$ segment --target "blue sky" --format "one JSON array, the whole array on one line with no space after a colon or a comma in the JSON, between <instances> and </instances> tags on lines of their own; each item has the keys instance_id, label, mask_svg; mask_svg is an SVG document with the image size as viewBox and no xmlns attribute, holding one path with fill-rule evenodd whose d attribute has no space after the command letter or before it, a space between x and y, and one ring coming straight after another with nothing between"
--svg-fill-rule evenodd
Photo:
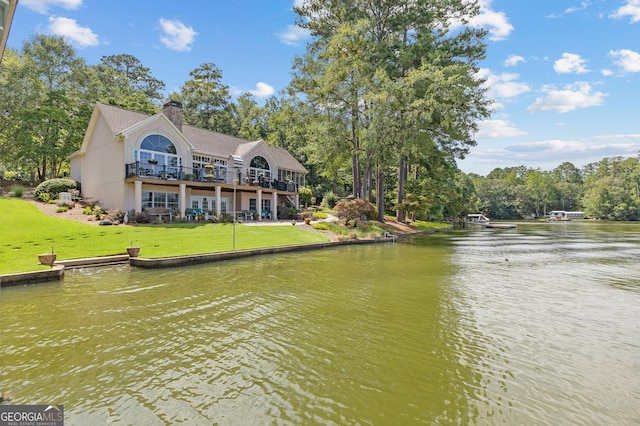
<instances>
[{"instance_id":1,"label":"blue sky","mask_svg":"<svg viewBox=\"0 0 640 426\"><path fill-rule=\"evenodd\" d=\"M476 137L478 144L459 166L464 171L485 175L495 167L526 166L549 171L567 160L579 167L610 156L636 156L640 150L640 0L481 0L482 14L471 23L489 30L487 58L482 64L481 75L487 80L490 97L496 101L493 116L482 124ZM234 96L250 90L260 101L288 86L293 58L304 52L307 35L295 27L292 7L295 0L129 0L20 0L7 46L18 49L35 32L66 36L88 64L97 64L103 55L127 53L135 56L158 78L166 83L168 93L179 89L189 78L189 72L205 62L214 62L223 71L223 82L230 87Z\"/></svg>"}]
</instances>

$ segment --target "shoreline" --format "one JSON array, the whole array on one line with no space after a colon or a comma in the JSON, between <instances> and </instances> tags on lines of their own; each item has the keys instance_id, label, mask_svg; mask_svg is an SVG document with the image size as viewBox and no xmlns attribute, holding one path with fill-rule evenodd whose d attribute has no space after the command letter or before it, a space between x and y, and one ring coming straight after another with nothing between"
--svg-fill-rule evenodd
<instances>
[{"instance_id":1,"label":"shoreline","mask_svg":"<svg viewBox=\"0 0 640 426\"><path fill-rule=\"evenodd\" d=\"M437 228L425 231L417 231L406 223L400 223L390 218L382 226L386 230L385 237L360 239L341 239L335 233L330 233L328 242L279 246L242 250L176 256L160 258L129 257L128 255L108 256L103 256L56 261L50 269L38 271L19 272L7 274L0 274L0 288L60 280L64 278L64 271L70 269L106 266L117 264L128 264L135 267L148 268L159 268L174 267L249 257L261 255L306 250L322 249L346 245L392 242L412 236L434 233L443 230L450 229L450 227ZM62 214L56 212L56 205L42 203L28 196L24 200L35 205L43 214L80 222L90 225L98 225L97 221L87 220L87 215L82 214L82 208L78 206ZM272 226L281 224L276 222L266 221L246 224L253 226ZM304 228L311 232L319 232L303 222L297 225Z\"/></svg>"},{"instance_id":2,"label":"shoreline","mask_svg":"<svg viewBox=\"0 0 640 426\"><path fill-rule=\"evenodd\" d=\"M309 244L282 246L254 249L169 257L159 258L153 258L131 257L127 255L96 257L55 262L51 269L41 271L25 272L0 275L0 288L54 281L63 279L65 270L70 269L107 266L127 263L131 266L149 269L176 267L215 262L256 256L305 250L315 250L347 245L384 243L395 242L399 240L398 235L375 239L358 239ZM402 238L416 235L434 233L438 230L404 234Z\"/></svg>"}]
</instances>

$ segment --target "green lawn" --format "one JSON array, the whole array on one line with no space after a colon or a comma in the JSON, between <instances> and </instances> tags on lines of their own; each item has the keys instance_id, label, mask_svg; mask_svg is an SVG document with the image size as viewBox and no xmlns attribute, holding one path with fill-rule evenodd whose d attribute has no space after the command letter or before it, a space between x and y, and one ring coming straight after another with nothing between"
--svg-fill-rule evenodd
<instances>
[{"instance_id":1,"label":"green lawn","mask_svg":"<svg viewBox=\"0 0 640 426\"><path fill-rule=\"evenodd\" d=\"M412 223L412 227L417 231L430 231L436 229L440 229L447 228L451 226L449 223L437 222L433 222L421 221L419 220Z\"/></svg>"},{"instance_id":2,"label":"green lawn","mask_svg":"<svg viewBox=\"0 0 640 426\"><path fill-rule=\"evenodd\" d=\"M29 202L14 198L0 198L0 274L34 271L49 268L38 264L37 255L55 250L58 260L121 254L126 254L126 247L132 243L141 247L140 256L150 258L231 251L233 243L233 224L208 224L193 223L161 225L138 225L100 226L84 224L66 219L50 217L42 213ZM237 224L236 229L236 250L329 241L328 237L293 226L245 226Z\"/></svg>"}]
</instances>

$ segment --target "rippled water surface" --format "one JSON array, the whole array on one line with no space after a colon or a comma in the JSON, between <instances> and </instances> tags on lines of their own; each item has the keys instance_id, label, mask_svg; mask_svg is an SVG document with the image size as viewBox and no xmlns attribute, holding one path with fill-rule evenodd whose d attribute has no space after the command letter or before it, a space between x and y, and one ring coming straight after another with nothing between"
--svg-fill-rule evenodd
<instances>
[{"instance_id":1,"label":"rippled water surface","mask_svg":"<svg viewBox=\"0 0 640 426\"><path fill-rule=\"evenodd\" d=\"M386 425L431 424L640 424L640 225L570 223L566 224L519 224L518 229L452 231L400 243L340 248L270 256L193 267L151 271L117 267L68 272L63 282L5 289L0 292L1 335L0 356L0 388L12 392L16 404L65 404L66 425L129 424L133 425L178 424L363 424Z\"/></svg>"}]
</instances>

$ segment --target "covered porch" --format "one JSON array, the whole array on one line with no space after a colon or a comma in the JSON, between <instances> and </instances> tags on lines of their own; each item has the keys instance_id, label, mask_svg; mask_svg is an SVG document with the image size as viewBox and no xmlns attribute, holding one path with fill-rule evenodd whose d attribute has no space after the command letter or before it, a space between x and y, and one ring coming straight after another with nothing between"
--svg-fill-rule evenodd
<instances>
[{"instance_id":1,"label":"covered porch","mask_svg":"<svg viewBox=\"0 0 640 426\"><path fill-rule=\"evenodd\" d=\"M223 181L209 182L196 181L181 179L161 179L155 177L129 176L125 181L132 197L134 212L139 213L151 209L156 212L164 208L171 221L175 217L191 219L199 215L220 217L224 214L236 215L236 219L249 220L270 220L274 221L283 216L284 209L299 208L299 196L297 191L282 190L277 187L266 187L252 184L228 183Z\"/></svg>"}]
</instances>

